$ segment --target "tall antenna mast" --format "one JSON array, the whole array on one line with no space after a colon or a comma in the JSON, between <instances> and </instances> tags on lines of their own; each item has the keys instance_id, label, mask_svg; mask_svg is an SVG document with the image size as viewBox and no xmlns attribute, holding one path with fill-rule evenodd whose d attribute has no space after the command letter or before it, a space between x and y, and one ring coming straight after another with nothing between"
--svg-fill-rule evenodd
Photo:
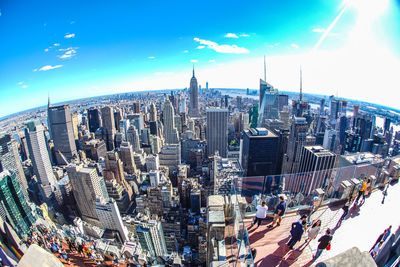
<instances>
[{"instance_id":1,"label":"tall antenna mast","mask_svg":"<svg viewBox=\"0 0 400 267\"><path fill-rule=\"evenodd\" d=\"M264 80L266 83L266 59L264 54Z\"/></svg>"},{"instance_id":2,"label":"tall antenna mast","mask_svg":"<svg viewBox=\"0 0 400 267\"><path fill-rule=\"evenodd\" d=\"M299 101L302 102L302 69L300 65L300 92Z\"/></svg>"}]
</instances>

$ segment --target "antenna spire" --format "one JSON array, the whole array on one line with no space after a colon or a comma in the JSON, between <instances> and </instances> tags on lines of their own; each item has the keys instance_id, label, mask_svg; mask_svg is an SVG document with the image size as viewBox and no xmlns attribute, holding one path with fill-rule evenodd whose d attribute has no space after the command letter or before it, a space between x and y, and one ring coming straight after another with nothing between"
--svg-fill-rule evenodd
<instances>
[{"instance_id":1,"label":"antenna spire","mask_svg":"<svg viewBox=\"0 0 400 267\"><path fill-rule=\"evenodd\" d=\"M266 83L266 59L264 54L264 80Z\"/></svg>"},{"instance_id":2,"label":"antenna spire","mask_svg":"<svg viewBox=\"0 0 400 267\"><path fill-rule=\"evenodd\" d=\"M50 100L50 96L48 91L48 107L52 106L51 105Z\"/></svg>"},{"instance_id":3,"label":"antenna spire","mask_svg":"<svg viewBox=\"0 0 400 267\"><path fill-rule=\"evenodd\" d=\"M302 91L302 69L300 65L300 92L299 101L302 102L302 96L303 98Z\"/></svg>"},{"instance_id":4,"label":"antenna spire","mask_svg":"<svg viewBox=\"0 0 400 267\"><path fill-rule=\"evenodd\" d=\"M194 64L193 65L193 77L195 77Z\"/></svg>"}]
</instances>

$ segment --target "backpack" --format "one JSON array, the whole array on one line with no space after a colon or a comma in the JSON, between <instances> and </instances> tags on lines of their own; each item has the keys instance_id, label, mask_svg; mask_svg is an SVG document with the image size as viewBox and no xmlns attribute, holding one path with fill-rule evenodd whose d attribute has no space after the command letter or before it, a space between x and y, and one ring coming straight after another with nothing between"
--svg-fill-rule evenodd
<instances>
[{"instance_id":1,"label":"backpack","mask_svg":"<svg viewBox=\"0 0 400 267\"><path fill-rule=\"evenodd\" d=\"M363 190L365 187L365 183L363 180L362 182L358 184L358 188L360 191L364 191Z\"/></svg>"}]
</instances>

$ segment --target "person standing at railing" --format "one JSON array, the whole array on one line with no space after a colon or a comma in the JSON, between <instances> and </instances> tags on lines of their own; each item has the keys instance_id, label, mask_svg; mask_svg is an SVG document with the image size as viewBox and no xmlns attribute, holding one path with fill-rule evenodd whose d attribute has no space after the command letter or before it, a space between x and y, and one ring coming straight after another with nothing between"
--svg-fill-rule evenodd
<instances>
[{"instance_id":1,"label":"person standing at railing","mask_svg":"<svg viewBox=\"0 0 400 267\"><path fill-rule=\"evenodd\" d=\"M277 227L278 225L279 227L282 220L283 215L284 216L286 209L286 201L285 201L283 196L280 196L279 199L280 203L277 206L274 213L274 219L272 223L273 224L268 225L268 228L272 228L273 227L275 223L277 223Z\"/></svg>"},{"instance_id":2,"label":"person standing at railing","mask_svg":"<svg viewBox=\"0 0 400 267\"><path fill-rule=\"evenodd\" d=\"M251 225L249 229L251 229L257 222L257 226L256 229L260 226L262 222L266 217L267 212L268 210L268 206L267 206L265 201L262 201L261 204L256 207L256 215L252 224Z\"/></svg>"},{"instance_id":3,"label":"person standing at railing","mask_svg":"<svg viewBox=\"0 0 400 267\"><path fill-rule=\"evenodd\" d=\"M354 203L358 204L359 199L363 196L367 187L366 178L364 178L363 181L360 182L358 186L359 191L358 193L358 197L357 195L356 202Z\"/></svg>"}]
</instances>

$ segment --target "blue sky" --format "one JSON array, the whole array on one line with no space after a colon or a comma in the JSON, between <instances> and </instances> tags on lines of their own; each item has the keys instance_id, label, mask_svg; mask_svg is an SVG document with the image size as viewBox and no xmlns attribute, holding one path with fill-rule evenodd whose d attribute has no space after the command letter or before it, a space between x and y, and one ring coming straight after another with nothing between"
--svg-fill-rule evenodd
<instances>
[{"instance_id":1,"label":"blue sky","mask_svg":"<svg viewBox=\"0 0 400 267\"><path fill-rule=\"evenodd\" d=\"M399 108L394 98L377 97L376 92L396 94L399 84L398 71L400 67L400 0L361 0L339 1L333 0L277 1L199 1L36 1L0 0L0 116L46 104L48 92L53 102L57 102L84 97L130 91L187 87L191 76L191 68L194 63L199 82L204 86L206 81L213 87L258 88L258 78L263 76L263 54L267 56L268 80L281 90L298 90L298 66L303 65L303 90L313 93L331 94L383 104Z\"/></svg>"}]
</instances>

